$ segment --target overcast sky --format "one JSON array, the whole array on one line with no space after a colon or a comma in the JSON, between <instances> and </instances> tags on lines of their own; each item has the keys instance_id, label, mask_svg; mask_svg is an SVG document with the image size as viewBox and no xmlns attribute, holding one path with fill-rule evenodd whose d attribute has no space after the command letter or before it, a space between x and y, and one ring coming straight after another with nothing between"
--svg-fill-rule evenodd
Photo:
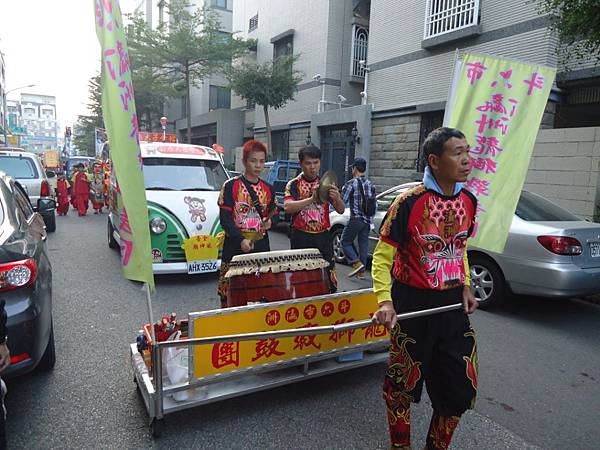
<instances>
[{"instance_id":1,"label":"overcast sky","mask_svg":"<svg viewBox=\"0 0 600 450\"><path fill-rule=\"evenodd\" d=\"M8 99L20 99L20 93L24 92L57 96L57 116L62 126L74 124L78 115L87 113L85 105L88 95L87 80L100 70L100 49L95 32L93 0L0 0L0 50L4 55L6 67L6 84L7 90L34 83L37 86L8 94ZM120 4L124 14L132 10L144 0L121 0Z\"/></svg>"}]
</instances>

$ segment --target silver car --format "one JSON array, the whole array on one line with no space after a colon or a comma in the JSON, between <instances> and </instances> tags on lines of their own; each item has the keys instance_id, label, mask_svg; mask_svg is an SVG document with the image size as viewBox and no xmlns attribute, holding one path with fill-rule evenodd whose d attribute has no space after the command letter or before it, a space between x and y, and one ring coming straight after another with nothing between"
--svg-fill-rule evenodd
<instances>
[{"instance_id":1,"label":"silver car","mask_svg":"<svg viewBox=\"0 0 600 450\"><path fill-rule=\"evenodd\" d=\"M600 224L585 221L539 195L526 191L522 190L503 253L495 253L469 246L469 260L473 287L481 308L501 304L507 288L514 294L548 297L566 297L594 295L600 293ZM405 183L377 195L377 211L374 217L374 228L370 233L369 251L371 256L378 241L378 230L388 208L397 195L420 183ZM332 211L331 220L336 262L345 263L345 256L340 243L342 230L349 220L349 212L347 208L342 216Z\"/></svg>"},{"instance_id":2,"label":"silver car","mask_svg":"<svg viewBox=\"0 0 600 450\"><path fill-rule=\"evenodd\" d=\"M45 170L38 155L19 148L4 147L0 147L0 170L17 180L25 190L29 197L33 208L37 208L37 203L39 199L54 199L54 190L49 181L49 176L56 177L55 172ZM56 229L55 209L49 209L45 211L40 211L48 232L54 232Z\"/></svg>"}]
</instances>

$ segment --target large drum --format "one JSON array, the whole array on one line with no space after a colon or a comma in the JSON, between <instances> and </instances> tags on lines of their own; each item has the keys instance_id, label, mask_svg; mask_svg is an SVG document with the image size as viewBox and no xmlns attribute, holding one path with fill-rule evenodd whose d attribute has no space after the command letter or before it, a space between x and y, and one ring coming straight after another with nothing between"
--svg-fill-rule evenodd
<instances>
[{"instance_id":1,"label":"large drum","mask_svg":"<svg viewBox=\"0 0 600 450\"><path fill-rule=\"evenodd\" d=\"M238 255L232 258L229 269L225 276L229 279L228 306L242 306L250 303L269 302L308 297L330 293L329 280L325 269L329 266L328 262L322 258L321 253L316 249L301 249L299 250L276 251Z\"/></svg>"}]
</instances>

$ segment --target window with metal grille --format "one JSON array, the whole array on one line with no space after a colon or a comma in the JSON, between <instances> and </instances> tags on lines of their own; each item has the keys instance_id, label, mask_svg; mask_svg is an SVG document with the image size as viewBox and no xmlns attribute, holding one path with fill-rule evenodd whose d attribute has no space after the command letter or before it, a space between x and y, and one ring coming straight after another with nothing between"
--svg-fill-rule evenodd
<instances>
[{"instance_id":1,"label":"window with metal grille","mask_svg":"<svg viewBox=\"0 0 600 450\"><path fill-rule=\"evenodd\" d=\"M368 29L358 25L353 25L353 33L352 50L351 54L352 58L351 63L351 76L364 77L365 73L365 66L360 64L360 61L367 61L368 35Z\"/></svg>"},{"instance_id":2,"label":"window with metal grille","mask_svg":"<svg viewBox=\"0 0 600 450\"><path fill-rule=\"evenodd\" d=\"M249 21L249 25L248 32L251 32L258 28L258 14L256 14L256 15L250 18Z\"/></svg>"},{"instance_id":3,"label":"window with metal grille","mask_svg":"<svg viewBox=\"0 0 600 450\"><path fill-rule=\"evenodd\" d=\"M426 5L426 13L424 31L424 39L427 39L469 27L478 24L479 14L480 0L427 0Z\"/></svg>"}]
</instances>

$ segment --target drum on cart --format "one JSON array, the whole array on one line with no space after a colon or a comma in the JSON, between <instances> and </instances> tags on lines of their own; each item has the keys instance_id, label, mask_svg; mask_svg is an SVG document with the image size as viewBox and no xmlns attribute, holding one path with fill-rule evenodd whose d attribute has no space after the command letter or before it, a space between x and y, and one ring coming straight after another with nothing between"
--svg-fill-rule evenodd
<instances>
[{"instance_id":1,"label":"drum on cart","mask_svg":"<svg viewBox=\"0 0 600 450\"><path fill-rule=\"evenodd\" d=\"M322 257L318 249L302 249L296 250L276 251L239 255L232 258L229 269L225 276L229 279L228 303L229 307L258 303L271 302L322 295L330 293L329 279L326 270L329 264Z\"/></svg>"}]
</instances>

